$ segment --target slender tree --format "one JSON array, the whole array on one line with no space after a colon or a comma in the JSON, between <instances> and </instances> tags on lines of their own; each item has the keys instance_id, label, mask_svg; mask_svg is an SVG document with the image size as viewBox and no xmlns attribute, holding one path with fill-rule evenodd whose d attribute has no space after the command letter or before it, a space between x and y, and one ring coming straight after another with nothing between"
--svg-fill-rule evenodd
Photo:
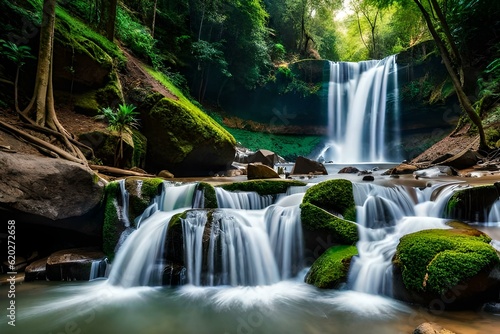
<instances>
[{"instance_id":1,"label":"slender tree","mask_svg":"<svg viewBox=\"0 0 500 334\"><path fill-rule=\"evenodd\" d=\"M80 144L74 140L69 132L62 126L57 117L55 109L54 100L52 78L55 13L56 0L44 0L43 7L43 14L42 23L40 31L40 47L38 57L38 61L34 92L31 100L27 107L19 113L23 119L39 130L58 137L63 143L66 150L61 149L55 145L39 140L33 139L37 146L42 146L44 150L52 151L57 155L69 160L80 163L87 164L86 160L78 146Z\"/></svg>"},{"instance_id":2,"label":"slender tree","mask_svg":"<svg viewBox=\"0 0 500 334\"><path fill-rule=\"evenodd\" d=\"M485 149L489 148L487 144L481 118L473 107L469 98L465 92L463 87L464 81L461 57L455 42L451 34L445 17L436 0L430 0L431 7L428 11L422 0L413 0L422 13L430 32L435 41L451 80L461 106L475 126L477 127L480 138L480 148ZM437 18L437 25L432 18L433 11L441 14L436 14ZM439 34L438 29L445 33Z\"/></svg>"}]
</instances>

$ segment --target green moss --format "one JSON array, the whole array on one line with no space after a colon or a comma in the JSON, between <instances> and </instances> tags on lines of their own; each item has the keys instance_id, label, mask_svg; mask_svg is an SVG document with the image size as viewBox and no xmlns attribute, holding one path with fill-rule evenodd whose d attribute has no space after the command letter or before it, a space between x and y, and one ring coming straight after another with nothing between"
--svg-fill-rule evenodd
<instances>
[{"instance_id":1,"label":"green moss","mask_svg":"<svg viewBox=\"0 0 500 334\"><path fill-rule=\"evenodd\" d=\"M331 234L333 242L345 245L353 245L359 240L357 226L355 223L339 218L320 208L315 205L308 203L301 203L301 219L303 228L312 231L324 231Z\"/></svg>"},{"instance_id":2,"label":"green moss","mask_svg":"<svg viewBox=\"0 0 500 334\"><path fill-rule=\"evenodd\" d=\"M235 142L234 138L207 115L193 105L184 103L170 99L164 98L157 103L150 111L150 115L166 129L172 129L169 132L169 142L164 144L168 148L171 159L171 163L181 163L191 151L197 146L207 142L212 143L216 145L221 144L228 143L234 146Z\"/></svg>"},{"instance_id":3,"label":"green moss","mask_svg":"<svg viewBox=\"0 0 500 334\"><path fill-rule=\"evenodd\" d=\"M215 189L212 185L204 182L199 182L197 190L203 191L204 197L204 207L213 209L214 208L218 208L218 206Z\"/></svg>"},{"instance_id":4,"label":"green moss","mask_svg":"<svg viewBox=\"0 0 500 334\"><path fill-rule=\"evenodd\" d=\"M281 193L286 193L287 189L291 186L305 186L306 184L302 182L298 181L276 180L253 180L249 181L239 182L221 185L222 188L228 191L250 191L257 192L260 196L267 195L273 195Z\"/></svg>"},{"instance_id":5,"label":"green moss","mask_svg":"<svg viewBox=\"0 0 500 334\"><path fill-rule=\"evenodd\" d=\"M105 191L104 208L103 237L103 251L111 262L114 258L115 252L114 254L115 247L119 240L119 235L117 225L120 224L118 216L117 207L117 198L120 193L120 188L118 182L111 182L106 186Z\"/></svg>"},{"instance_id":6,"label":"green moss","mask_svg":"<svg viewBox=\"0 0 500 334\"><path fill-rule=\"evenodd\" d=\"M82 22L70 14L60 6L56 6L56 31L65 37L60 41L64 44L69 43L69 46L75 50L79 50L80 52L87 53L102 64L112 64L111 58L116 59L119 65L125 64L126 58L119 48L115 44L91 29Z\"/></svg>"},{"instance_id":7,"label":"green moss","mask_svg":"<svg viewBox=\"0 0 500 334\"><path fill-rule=\"evenodd\" d=\"M138 216L142 214L145 209L151 204L154 199L160 192L160 186L163 182L163 179L159 178L138 178L132 177L126 179L126 187L129 194L129 218L132 223Z\"/></svg>"},{"instance_id":8,"label":"green moss","mask_svg":"<svg viewBox=\"0 0 500 334\"><path fill-rule=\"evenodd\" d=\"M92 116L96 116L100 107L99 103L97 101L96 95L96 91L89 91L82 94L74 95L74 109L80 113L87 115Z\"/></svg>"},{"instance_id":9,"label":"green moss","mask_svg":"<svg viewBox=\"0 0 500 334\"><path fill-rule=\"evenodd\" d=\"M132 132L132 137L134 150L132 156L131 167L135 167L144 168L145 164L146 155L147 147L147 138L138 131L133 129Z\"/></svg>"},{"instance_id":10,"label":"green moss","mask_svg":"<svg viewBox=\"0 0 500 334\"><path fill-rule=\"evenodd\" d=\"M315 185L308 189L303 199L303 203L308 203L313 204L327 211L336 215L340 214L347 220L355 221L356 215L352 184L350 181L342 179L336 179L334 180L328 180Z\"/></svg>"},{"instance_id":11,"label":"green moss","mask_svg":"<svg viewBox=\"0 0 500 334\"><path fill-rule=\"evenodd\" d=\"M352 257L358 254L357 248L354 246L345 246L334 246L325 251L312 265L306 277L305 282L314 285L319 288L337 288L342 283L346 282L349 268Z\"/></svg>"},{"instance_id":12,"label":"green moss","mask_svg":"<svg viewBox=\"0 0 500 334\"><path fill-rule=\"evenodd\" d=\"M401 268L405 286L410 290L421 292L427 292L442 294L454 286L471 278L485 269L490 269L499 262L496 252L488 243L492 240L487 235L474 229L425 230L407 235L400 240L394 260L395 264Z\"/></svg>"}]
</instances>

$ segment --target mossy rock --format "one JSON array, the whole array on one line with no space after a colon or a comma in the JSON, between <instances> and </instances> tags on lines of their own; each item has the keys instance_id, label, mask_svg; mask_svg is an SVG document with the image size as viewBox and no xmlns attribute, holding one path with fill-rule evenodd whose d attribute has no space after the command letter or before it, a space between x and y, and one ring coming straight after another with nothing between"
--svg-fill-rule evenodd
<instances>
[{"instance_id":1,"label":"mossy rock","mask_svg":"<svg viewBox=\"0 0 500 334\"><path fill-rule=\"evenodd\" d=\"M193 105L182 101L163 98L148 112L143 113L141 117L143 134L148 138L148 150L146 164L146 169L156 172L166 169L172 172L177 176L192 176L209 175L228 168L234 159L235 149L235 140L230 134L207 115Z\"/></svg>"},{"instance_id":2,"label":"mossy rock","mask_svg":"<svg viewBox=\"0 0 500 334\"><path fill-rule=\"evenodd\" d=\"M215 189L211 184L204 182L200 182L198 185L197 190L202 191L203 191L204 197L203 204L205 205L202 207L213 209L218 207L217 199Z\"/></svg>"},{"instance_id":3,"label":"mossy rock","mask_svg":"<svg viewBox=\"0 0 500 334\"><path fill-rule=\"evenodd\" d=\"M163 183L163 179L159 178L133 177L128 177L125 182L125 187L129 195L129 219L132 224L136 218L141 215L146 208L151 204L155 197L161 193L161 186Z\"/></svg>"},{"instance_id":4,"label":"mossy rock","mask_svg":"<svg viewBox=\"0 0 500 334\"><path fill-rule=\"evenodd\" d=\"M313 186L306 191L303 200L303 204L310 203L335 215L340 215L347 220L355 221L356 217L356 212L353 191L353 187L350 181L342 179L335 179L322 182Z\"/></svg>"},{"instance_id":5,"label":"mossy rock","mask_svg":"<svg viewBox=\"0 0 500 334\"><path fill-rule=\"evenodd\" d=\"M110 261L113 260L115 253L115 248L124 229L122 223L119 218L119 206L118 199L120 196L120 187L118 182L111 182L105 187L104 208L104 216L102 236L103 238L103 246L102 244L103 251Z\"/></svg>"},{"instance_id":6,"label":"mossy rock","mask_svg":"<svg viewBox=\"0 0 500 334\"><path fill-rule=\"evenodd\" d=\"M327 289L336 288L347 281L348 273L352 257L358 254L357 248L353 246L340 245L342 246L335 246L331 247L325 252L314 262L306 276L305 281L306 283L311 284L319 288Z\"/></svg>"},{"instance_id":7,"label":"mossy rock","mask_svg":"<svg viewBox=\"0 0 500 334\"><path fill-rule=\"evenodd\" d=\"M301 206L301 217L305 246L305 256L309 265L320 256L325 251L329 248L335 245L354 245L359 239L358 234L357 225L353 222L337 217L322 209L310 203L303 203Z\"/></svg>"},{"instance_id":8,"label":"mossy rock","mask_svg":"<svg viewBox=\"0 0 500 334\"><path fill-rule=\"evenodd\" d=\"M234 192L238 191L255 192L262 196L267 195L274 195L282 193L286 193L287 189L291 186L305 186L306 184L302 182L298 181L278 180L250 180L252 181L236 182L219 186L228 191Z\"/></svg>"},{"instance_id":9,"label":"mossy rock","mask_svg":"<svg viewBox=\"0 0 500 334\"><path fill-rule=\"evenodd\" d=\"M92 148L94 154L104 165L113 166L115 165L115 158L117 146L119 145L119 137L117 133L106 130L97 130L87 133L79 134L79 140L86 145ZM147 145L147 138L135 129L130 132L123 133L124 144L123 159L117 163L123 168L127 168L136 167L143 168L145 164Z\"/></svg>"},{"instance_id":10,"label":"mossy rock","mask_svg":"<svg viewBox=\"0 0 500 334\"><path fill-rule=\"evenodd\" d=\"M494 270L498 270L499 258L494 248L489 243L492 239L485 234L473 228L454 228L445 230L439 229L424 230L402 237L393 260L397 272L401 272L403 285L412 295L426 302L446 295L450 301L446 307L471 302L478 302L487 295L491 293L491 289L497 292L499 285L499 280L492 274ZM457 222L450 225L460 227Z\"/></svg>"},{"instance_id":11,"label":"mossy rock","mask_svg":"<svg viewBox=\"0 0 500 334\"><path fill-rule=\"evenodd\" d=\"M487 220L488 214L493 204L499 197L498 189L493 185L488 185L484 186L480 186L462 189L455 192L448 201L446 209L446 217L448 218L476 222L484 222Z\"/></svg>"}]
</instances>

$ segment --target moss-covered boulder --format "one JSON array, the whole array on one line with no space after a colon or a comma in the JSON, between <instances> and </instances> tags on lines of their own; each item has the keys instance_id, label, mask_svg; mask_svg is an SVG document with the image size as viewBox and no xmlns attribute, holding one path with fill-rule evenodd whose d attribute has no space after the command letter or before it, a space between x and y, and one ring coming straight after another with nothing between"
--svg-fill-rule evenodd
<instances>
[{"instance_id":1,"label":"moss-covered boulder","mask_svg":"<svg viewBox=\"0 0 500 334\"><path fill-rule=\"evenodd\" d=\"M498 272L499 258L494 248L489 244L491 238L479 231L460 223L454 223L451 229L443 230L439 229L425 230L410 234L402 237L393 260L395 268L395 281L403 286L397 286L396 297L413 302L418 302L433 308L470 307L490 298L495 299L498 295L498 290L500 286L500 278Z\"/></svg>"},{"instance_id":2,"label":"moss-covered boulder","mask_svg":"<svg viewBox=\"0 0 500 334\"><path fill-rule=\"evenodd\" d=\"M114 258L116 247L125 231L135 228L135 221L152 202L155 197L160 193L163 180L159 178L130 177L125 180L120 182L125 182L125 187L126 195L122 195L122 188L119 181L112 182L108 184L105 190L104 208L103 237L103 251L110 260Z\"/></svg>"},{"instance_id":3,"label":"moss-covered boulder","mask_svg":"<svg viewBox=\"0 0 500 334\"><path fill-rule=\"evenodd\" d=\"M267 195L274 195L282 193L286 193L288 188L292 186L305 186L306 184L302 182L298 181L290 180L250 180L252 181L237 182L226 184L220 185L220 187L228 191L233 191L231 192L240 191L255 192L262 196Z\"/></svg>"},{"instance_id":4,"label":"moss-covered boulder","mask_svg":"<svg viewBox=\"0 0 500 334\"><path fill-rule=\"evenodd\" d=\"M301 217L304 234L306 253L307 258L315 259L330 247L334 245L354 245L358 240L357 225L354 223L356 215L354 199L352 191L352 183L347 180L338 179L323 182L309 188L304 196L301 206Z\"/></svg>"},{"instance_id":5,"label":"moss-covered boulder","mask_svg":"<svg viewBox=\"0 0 500 334\"><path fill-rule=\"evenodd\" d=\"M484 186L480 186L462 189L455 192L449 200L446 209L446 215L448 218L476 222L484 222L487 220L488 214L493 204L499 197L499 192L495 185L488 185Z\"/></svg>"},{"instance_id":6,"label":"moss-covered boulder","mask_svg":"<svg viewBox=\"0 0 500 334\"><path fill-rule=\"evenodd\" d=\"M149 111L141 115L143 133L148 139L148 144L146 164L146 169L155 172L166 169L179 176L209 175L219 171L228 169L233 160L235 153L235 140L229 133L195 106L178 100L163 98Z\"/></svg>"},{"instance_id":7,"label":"moss-covered boulder","mask_svg":"<svg viewBox=\"0 0 500 334\"><path fill-rule=\"evenodd\" d=\"M215 189L211 184L204 182L200 182L197 187L197 191L202 191L203 193L203 203L196 203L195 202L194 207L196 207L211 209L218 208L218 206L216 194Z\"/></svg>"},{"instance_id":8,"label":"moss-covered boulder","mask_svg":"<svg viewBox=\"0 0 500 334\"><path fill-rule=\"evenodd\" d=\"M338 288L341 284L346 282L352 257L358 254L357 248L354 246L341 245L343 246L335 246L331 247L325 252L314 262L306 276L305 281L306 283L314 285L319 288Z\"/></svg>"},{"instance_id":9,"label":"moss-covered boulder","mask_svg":"<svg viewBox=\"0 0 500 334\"><path fill-rule=\"evenodd\" d=\"M355 221L356 217L355 205L353 193L353 187L350 181L342 179L335 179L322 182L308 189L303 199L303 203L309 203L319 207L333 214L344 218L348 220Z\"/></svg>"},{"instance_id":10,"label":"moss-covered boulder","mask_svg":"<svg viewBox=\"0 0 500 334\"><path fill-rule=\"evenodd\" d=\"M110 166L114 166L116 153L119 143L119 136L116 132L112 132L105 130L97 130L85 133L79 135L79 141L93 149L94 156L98 159L105 165ZM123 134L123 159L118 162L120 167L127 168L137 167L141 168L145 167L146 152L147 146L147 141L146 137L136 130L133 130L129 133L127 132Z\"/></svg>"}]
</instances>

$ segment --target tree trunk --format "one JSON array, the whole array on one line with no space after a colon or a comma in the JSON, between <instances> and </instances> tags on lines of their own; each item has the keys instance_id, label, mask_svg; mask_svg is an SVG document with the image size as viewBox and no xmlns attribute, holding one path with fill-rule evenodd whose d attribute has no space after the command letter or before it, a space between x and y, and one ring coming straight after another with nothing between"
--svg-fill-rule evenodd
<instances>
[{"instance_id":1,"label":"tree trunk","mask_svg":"<svg viewBox=\"0 0 500 334\"><path fill-rule=\"evenodd\" d=\"M151 34L152 38L154 38L155 26L156 16L157 4L157 0L154 1L153 12L152 23L151 30Z\"/></svg>"},{"instance_id":2,"label":"tree trunk","mask_svg":"<svg viewBox=\"0 0 500 334\"><path fill-rule=\"evenodd\" d=\"M115 30L116 12L117 8L117 0L110 0L104 2L106 7L106 35L107 39L113 42L114 38Z\"/></svg>"},{"instance_id":3,"label":"tree trunk","mask_svg":"<svg viewBox=\"0 0 500 334\"><path fill-rule=\"evenodd\" d=\"M71 136L64 128L58 120L55 109L54 102L52 79L53 53L56 0L44 0L43 9L43 15L40 33L40 46L38 58L37 71L33 96L28 106L20 114L22 119L39 126L48 128L61 134L60 139L67 150L68 151L62 154L51 147L46 147L66 159L86 164L88 164L81 150L73 145L70 140ZM29 137L25 137L36 145L41 145ZM34 121L30 118L34 116Z\"/></svg>"},{"instance_id":4,"label":"tree trunk","mask_svg":"<svg viewBox=\"0 0 500 334\"><path fill-rule=\"evenodd\" d=\"M460 103L463 109L467 114L469 118L477 127L480 138L480 149L489 149L486 140L481 118L476 112L462 87L461 81L454 69L450 55L444 42L439 35L435 27L429 14L420 2L420 0L414 0L414 1L422 13L430 32L434 39L442 57L443 62L448 72Z\"/></svg>"}]
</instances>

